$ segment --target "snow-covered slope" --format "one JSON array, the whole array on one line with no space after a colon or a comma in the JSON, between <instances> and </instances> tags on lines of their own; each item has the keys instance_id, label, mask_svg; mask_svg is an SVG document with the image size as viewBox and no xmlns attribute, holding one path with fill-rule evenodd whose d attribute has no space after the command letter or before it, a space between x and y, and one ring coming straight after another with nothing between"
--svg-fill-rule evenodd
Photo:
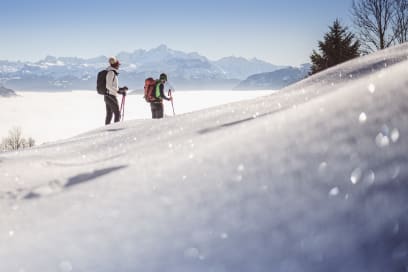
<instances>
[{"instance_id":1,"label":"snow-covered slope","mask_svg":"<svg viewBox=\"0 0 408 272\"><path fill-rule=\"evenodd\" d=\"M0 196L0 271L302 271L406 271L408 255L408 154L408 79L406 75L408 64L408 44L400 46L349 62L326 71L274 94L252 100L225 105L161 120L147 120L131 121L102 128L73 138L21 152L0 154L1 191Z\"/></svg>"}]
</instances>

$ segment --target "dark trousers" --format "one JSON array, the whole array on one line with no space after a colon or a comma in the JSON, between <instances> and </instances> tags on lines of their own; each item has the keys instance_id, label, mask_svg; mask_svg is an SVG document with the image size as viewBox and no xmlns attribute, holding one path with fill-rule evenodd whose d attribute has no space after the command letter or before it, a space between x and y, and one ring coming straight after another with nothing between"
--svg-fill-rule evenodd
<instances>
[{"instance_id":1,"label":"dark trousers","mask_svg":"<svg viewBox=\"0 0 408 272\"><path fill-rule=\"evenodd\" d=\"M151 103L151 107L152 117L154 119L158 119L163 118L163 103Z\"/></svg>"},{"instance_id":2,"label":"dark trousers","mask_svg":"<svg viewBox=\"0 0 408 272\"><path fill-rule=\"evenodd\" d=\"M120 111L119 109L119 105L116 97L111 95L106 95L105 94L104 99L106 106L106 114L105 125L107 125L111 123L113 114L114 114L114 122L119 122L121 117Z\"/></svg>"}]
</instances>

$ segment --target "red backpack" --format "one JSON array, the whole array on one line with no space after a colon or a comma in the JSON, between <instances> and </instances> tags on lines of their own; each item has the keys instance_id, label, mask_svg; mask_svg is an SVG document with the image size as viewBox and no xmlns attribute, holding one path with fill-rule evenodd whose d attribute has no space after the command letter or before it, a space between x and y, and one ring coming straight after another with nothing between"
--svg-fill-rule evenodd
<instances>
[{"instance_id":1,"label":"red backpack","mask_svg":"<svg viewBox=\"0 0 408 272\"><path fill-rule=\"evenodd\" d=\"M156 84L156 80L152 79L154 78L148 77L150 78L145 79L144 92L144 97L146 101L146 102L150 103L156 100L155 94Z\"/></svg>"}]
</instances>

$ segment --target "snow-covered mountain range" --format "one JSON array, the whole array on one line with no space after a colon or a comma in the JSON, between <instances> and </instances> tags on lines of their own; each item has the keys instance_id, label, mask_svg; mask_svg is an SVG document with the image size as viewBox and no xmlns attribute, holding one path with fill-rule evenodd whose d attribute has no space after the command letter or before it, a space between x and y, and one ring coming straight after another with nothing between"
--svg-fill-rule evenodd
<instances>
[{"instance_id":1,"label":"snow-covered mountain range","mask_svg":"<svg viewBox=\"0 0 408 272\"><path fill-rule=\"evenodd\" d=\"M277 90L301 80L307 77L309 73L311 66L310 64L304 64L299 67L289 67L281 69L271 72L255 74L250 76L245 80L240 82L234 89L241 90L261 89L272 90Z\"/></svg>"},{"instance_id":2,"label":"snow-covered mountain range","mask_svg":"<svg viewBox=\"0 0 408 272\"><path fill-rule=\"evenodd\" d=\"M310 77L271 95L211 108L160 120L135 120L103 127L72 138L22 151L0 154L0 271L23 271L174 272L186 271L203 272L255 271L260 272L359 272L406 271L408 263L408 107L406 102L408 98L408 43L353 60Z\"/></svg>"},{"instance_id":3,"label":"snow-covered mountain range","mask_svg":"<svg viewBox=\"0 0 408 272\"><path fill-rule=\"evenodd\" d=\"M122 64L121 69L120 82L134 89L143 89L144 79L149 76L157 77L162 72L168 73L170 81L179 89L202 89L221 88L230 89L252 74L275 71L283 66L278 66L256 59L251 60L235 57L224 58L214 62L196 53L187 53L170 49L165 44L150 50L136 50L130 53L124 52L118 54L118 58ZM58 90L95 89L95 79L97 72L107 66L107 56L102 56L90 59L49 56L37 62L20 62L0 61L0 82L6 86L18 90Z\"/></svg>"}]
</instances>

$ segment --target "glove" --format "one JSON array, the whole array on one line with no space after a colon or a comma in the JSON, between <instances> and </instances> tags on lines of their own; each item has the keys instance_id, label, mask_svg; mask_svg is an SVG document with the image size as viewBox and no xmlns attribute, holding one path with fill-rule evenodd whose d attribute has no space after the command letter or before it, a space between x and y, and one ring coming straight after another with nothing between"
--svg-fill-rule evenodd
<instances>
[{"instance_id":1,"label":"glove","mask_svg":"<svg viewBox=\"0 0 408 272\"><path fill-rule=\"evenodd\" d=\"M126 92L128 89L129 88L125 86L120 88L119 89L118 93L123 95L126 96Z\"/></svg>"}]
</instances>

